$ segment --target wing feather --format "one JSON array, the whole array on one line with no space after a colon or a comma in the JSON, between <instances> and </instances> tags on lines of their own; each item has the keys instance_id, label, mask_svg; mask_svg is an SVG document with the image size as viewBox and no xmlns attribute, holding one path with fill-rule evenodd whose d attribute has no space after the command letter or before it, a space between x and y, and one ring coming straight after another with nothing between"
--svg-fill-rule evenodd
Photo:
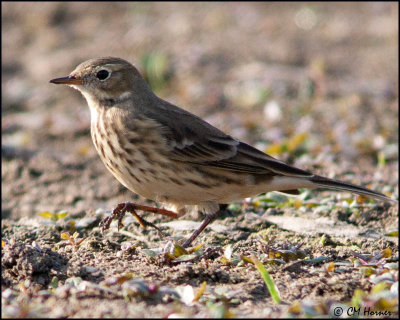
<instances>
[{"instance_id":1,"label":"wing feather","mask_svg":"<svg viewBox=\"0 0 400 320\"><path fill-rule=\"evenodd\" d=\"M302 177L310 177L314 175L308 172L288 165L268 155L263 152L228 135L196 116L163 100L163 108L156 114L147 115L159 122L162 128L162 133L168 149L168 156L172 159L179 161L188 162L200 165L210 166L227 170L256 174L274 174Z\"/></svg>"}]
</instances>

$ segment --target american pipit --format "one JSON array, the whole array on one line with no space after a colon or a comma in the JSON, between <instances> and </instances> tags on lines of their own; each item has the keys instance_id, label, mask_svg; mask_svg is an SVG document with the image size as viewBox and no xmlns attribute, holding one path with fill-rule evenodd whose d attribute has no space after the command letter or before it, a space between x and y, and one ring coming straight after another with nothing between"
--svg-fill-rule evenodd
<instances>
[{"instance_id":1,"label":"american pipit","mask_svg":"<svg viewBox=\"0 0 400 320\"><path fill-rule=\"evenodd\" d=\"M102 222L103 229L108 228L113 218L118 218L119 224L126 211L134 214L143 226L152 225L136 215L135 209L159 213L174 218L180 217L189 210L196 209L205 213L206 217L200 227L184 242L183 247L188 247L206 226L218 215L219 205L228 203L269 191L279 191L291 194L298 194L298 188L323 188L348 191L385 201L395 201L382 194L360 186L323 177L286 164L224 133L198 117L156 96L135 67L128 62L119 58L108 57L88 60L79 65L69 76L50 80L56 84L66 84L80 91L86 99L91 113L91 134L95 147L108 170L128 189L146 198L169 205L169 210L137 205L129 202L118 205L111 216Z\"/></svg>"}]
</instances>

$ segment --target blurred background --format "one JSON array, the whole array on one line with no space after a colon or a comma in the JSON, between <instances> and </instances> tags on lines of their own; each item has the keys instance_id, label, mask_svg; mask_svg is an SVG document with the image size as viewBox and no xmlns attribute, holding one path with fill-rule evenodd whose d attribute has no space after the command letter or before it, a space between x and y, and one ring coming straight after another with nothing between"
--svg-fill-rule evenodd
<instances>
[{"instance_id":1,"label":"blurred background","mask_svg":"<svg viewBox=\"0 0 400 320\"><path fill-rule=\"evenodd\" d=\"M116 56L130 61L141 71L157 95L198 115L219 128L289 163L333 177L344 178L390 194L398 192L398 2L316 3L186 3L136 3L34 2L24 3L2 2L2 217L33 216L40 212L64 210L75 213L102 208L110 209L119 201L134 200L134 196L116 181L104 167L97 155L90 138L90 115L85 99L69 87L50 85L49 79L68 75L79 63L91 58L103 56Z\"/></svg>"}]
</instances>

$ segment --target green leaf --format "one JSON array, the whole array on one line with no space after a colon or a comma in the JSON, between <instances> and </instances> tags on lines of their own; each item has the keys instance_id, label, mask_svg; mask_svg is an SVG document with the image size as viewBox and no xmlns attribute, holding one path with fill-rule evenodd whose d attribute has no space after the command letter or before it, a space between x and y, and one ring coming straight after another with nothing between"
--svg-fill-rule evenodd
<instances>
[{"instance_id":1,"label":"green leaf","mask_svg":"<svg viewBox=\"0 0 400 320\"><path fill-rule=\"evenodd\" d=\"M63 212L59 212L55 214L56 218L58 219L65 218L63 217L67 216L68 213L64 211Z\"/></svg>"},{"instance_id":2,"label":"green leaf","mask_svg":"<svg viewBox=\"0 0 400 320\"><path fill-rule=\"evenodd\" d=\"M281 300L279 292L273 280L264 266L257 258L254 254L251 254L251 258L258 271L259 271L269 291L271 296L275 303L281 303Z\"/></svg>"},{"instance_id":3,"label":"green leaf","mask_svg":"<svg viewBox=\"0 0 400 320\"><path fill-rule=\"evenodd\" d=\"M54 290L55 289L59 286L58 285L59 280L57 276L54 276L51 281L51 286Z\"/></svg>"},{"instance_id":4,"label":"green leaf","mask_svg":"<svg viewBox=\"0 0 400 320\"><path fill-rule=\"evenodd\" d=\"M180 255L178 258L174 259L174 262L183 262L192 260L198 256L194 254L183 254L185 255Z\"/></svg>"},{"instance_id":5,"label":"green leaf","mask_svg":"<svg viewBox=\"0 0 400 320\"><path fill-rule=\"evenodd\" d=\"M148 256L152 258L158 258L156 257L160 254L159 253L149 249L144 249L143 252Z\"/></svg>"},{"instance_id":6,"label":"green leaf","mask_svg":"<svg viewBox=\"0 0 400 320\"><path fill-rule=\"evenodd\" d=\"M398 230L395 230L391 231L385 234L385 236L397 237L399 236L399 232Z\"/></svg>"},{"instance_id":7,"label":"green leaf","mask_svg":"<svg viewBox=\"0 0 400 320\"><path fill-rule=\"evenodd\" d=\"M380 167L384 167L386 163L386 159L385 154L383 151L379 151L378 154L378 160L377 158L378 166Z\"/></svg>"},{"instance_id":8,"label":"green leaf","mask_svg":"<svg viewBox=\"0 0 400 320\"><path fill-rule=\"evenodd\" d=\"M52 219L53 215L52 213L48 212L41 212L37 215L40 216L46 219Z\"/></svg>"},{"instance_id":9,"label":"green leaf","mask_svg":"<svg viewBox=\"0 0 400 320\"><path fill-rule=\"evenodd\" d=\"M184 248L177 244L175 244L174 247L173 254L175 257L179 257L183 255L187 255L188 253Z\"/></svg>"}]
</instances>

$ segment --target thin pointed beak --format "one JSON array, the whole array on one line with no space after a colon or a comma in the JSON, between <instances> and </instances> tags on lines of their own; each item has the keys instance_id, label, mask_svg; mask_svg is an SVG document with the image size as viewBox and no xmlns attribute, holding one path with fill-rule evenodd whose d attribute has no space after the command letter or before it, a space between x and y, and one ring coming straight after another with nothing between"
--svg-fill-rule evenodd
<instances>
[{"instance_id":1,"label":"thin pointed beak","mask_svg":"<svg viewBox=\"0 0 400 320\"><path fill-rule=\"evenodd\" d=\"M73 76L69 76L65 77L57 78L50 80L50 83L59 84L76 85L81 85L83 84L83 80L81 79L79 79Z\"/></svg>"}]
</instances>

